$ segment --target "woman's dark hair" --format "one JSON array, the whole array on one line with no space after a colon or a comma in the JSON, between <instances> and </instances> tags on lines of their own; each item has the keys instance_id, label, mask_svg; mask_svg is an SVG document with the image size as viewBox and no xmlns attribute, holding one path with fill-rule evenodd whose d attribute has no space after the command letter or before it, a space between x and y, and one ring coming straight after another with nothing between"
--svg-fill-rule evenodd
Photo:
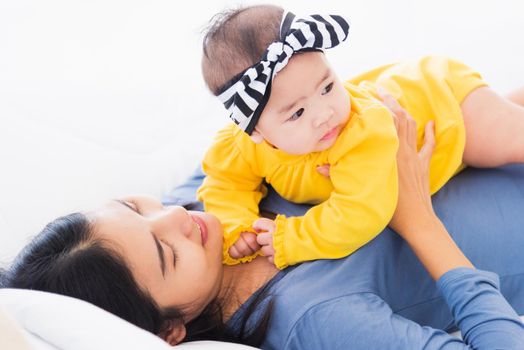
<instances>
[{"instance_id":1,"label":"woman's dark hair","mask_svg":"<svg viewBox=\"0 0 524 350\"><path fill-rule=\"evenodd\" d=\"M205 83L214 95L218 95L221 89L226 84L234 77L261 59L268 46L273 42L278 40L280 35L280 25L283 13L283 8L272 5L256 5L228 10L217 14L212 18L205 32L203 42L202 71Z\"/></svg>"},{"instance_id":2,"label":"woman's dark hair","mask_svg":"<svg viewBox=\"0 0 524 350\"><path fill-rule=\"evenodd\" d=\"M6 270L0 267L0 288L6 288L7 280L6 276L7 272Z\"/></svg>"},{"instance_id":3,"label":"woman's dark hair","mask_svg":"<svg viewBox=\"0 0 524 350\"><path fill-rule=\"evenodd\" d=\"M184 314L176 308L160 309L149 294L140 288L121 255L102 240L93 238L94 227L85 215L77 212L54 220L48 224L18 255L10 268L0 272L0 287L38 290L60 294L84 300L110 312L156 335L161 335L168 331L175 322L182 322ZM247 313L241 321L241 330L234 332L226 328L222 316L220 300L214 299L198 317L186 324L187 335L184 341L199 340L216 340L237 342L259 347L263 339L268 325L271 305L264 311L260 322L247 330L245 326L257 307L251 306L253 310ZM254 301L258 305L265 297L267 293L258 293Z\"/></svg>"}]
</instances>

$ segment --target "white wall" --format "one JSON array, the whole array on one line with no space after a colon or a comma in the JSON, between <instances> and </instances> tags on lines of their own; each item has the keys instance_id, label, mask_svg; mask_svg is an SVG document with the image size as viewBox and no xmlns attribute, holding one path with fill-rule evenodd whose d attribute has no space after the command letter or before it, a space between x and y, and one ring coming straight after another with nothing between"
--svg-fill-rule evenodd
<instances>
[{"instance_id":1,"label":"white wall","mask_svg":"<svg viewBox=\"0 0 524 350\"><path fill-rule=\"evenodd\" d=\"M225 6L234 6L241 3L225 1L188 2L182 7L174 0L149 1L121 0L33 0L0 0L0 260L9 260L30 237L56 216L93 205L106 198L132 193L144 193L157 196L181 181L195 168L214 131L228 121L224 109L207 91L200 76L201 31L210 17ZM524 78L524 3L520 0L448 0L432 1L398 0L334 1L290 0L279 3L298 13L340 13L352 20L349 42L329 52L330 60L343 79L374 66L427 54L442 54L455 57L476 68L493 87L503 94L521 85Z\"/></svg>"}]
</instances>

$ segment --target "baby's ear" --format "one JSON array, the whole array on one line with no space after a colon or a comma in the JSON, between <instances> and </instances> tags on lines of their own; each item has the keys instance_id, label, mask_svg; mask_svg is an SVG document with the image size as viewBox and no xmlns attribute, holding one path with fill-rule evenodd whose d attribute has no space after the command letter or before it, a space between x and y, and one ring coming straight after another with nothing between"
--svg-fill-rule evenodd
<instances>
[{"instance_id":1,"label":"baby's ear","mask_svg":"<svg viewBox=\"0 0 524 350\"><path fill-rule=\"evenodd\" d=\"M250 136L250 137L252 140L254 142L258 144L262 142L263 141L263 137L262 134L255 129Z\"/></svg>"}]
</instances>

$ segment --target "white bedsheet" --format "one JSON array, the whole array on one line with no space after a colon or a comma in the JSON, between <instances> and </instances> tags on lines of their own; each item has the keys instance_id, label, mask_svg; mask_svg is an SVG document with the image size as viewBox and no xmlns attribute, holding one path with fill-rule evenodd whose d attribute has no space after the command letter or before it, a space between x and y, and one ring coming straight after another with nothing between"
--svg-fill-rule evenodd
<instances>
[{"instance_id":1,"label":"white bedsheet","mask_svg":"<svg viewBox=\"0 0 524 350\"><path fill-rule=\"evenodd\" d=\"M28 348L38 350L98 350L102 349L151 350L166 350L172 347L159 338L101 309L81 300L49 293L28 290L0 289L0 340L1 348L7 350ZM177 349L199 350L211 348L215 350L225 349L238 350L251 348L243 345L207 341L188 343L178 346ZM6 338L9 343L18 345L6 348L4 344Z\"/></svg>"}]
</instances>

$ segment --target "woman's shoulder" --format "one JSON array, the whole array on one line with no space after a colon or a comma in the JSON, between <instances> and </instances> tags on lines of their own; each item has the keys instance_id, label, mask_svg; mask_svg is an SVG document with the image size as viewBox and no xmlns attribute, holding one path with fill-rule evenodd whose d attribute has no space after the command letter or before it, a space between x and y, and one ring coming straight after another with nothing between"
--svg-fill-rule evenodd
<instances>
[{"instance_id":1,"label":"woman's shoulder","mask_svg":"<svg viewBox=\"0 0 524 350\"><path fill-rule=\"evenodd\" d=\"M350 300L358 300L362 295L366 295L375 291L375 284L367 278L362 278L362 275L358 274L349 275L348 271L354 269L353 259L344 258L335 260L320 260L304 263L288 268L275 277L270 294L276 296L276 307L289 316L293 314L297 317L306 313L311 309L321 307L334 301L343 299ZM347 276L343 280L342 276Z\"/></svg>"},{"instance_id":2,"label":"woman's shoulder","mask_svg":"<svg viewBox=\"0 0 524 350\"><path fill-rule=\"evenodd\" d=\"M293 304L276 303L270 328L268 332L269 335L265 344L277 348L338 348L335 344L348 345L364 336L363 332L370 331L372 327L365 320L375 316L375 322L380 322L380 317L384 319L391 316L391 309L379 296L371 292L357 291L335 296L328 296L304 303L298 300ZM320 335L317 329L323 329Z\"/></svg>"}]
</instances>

